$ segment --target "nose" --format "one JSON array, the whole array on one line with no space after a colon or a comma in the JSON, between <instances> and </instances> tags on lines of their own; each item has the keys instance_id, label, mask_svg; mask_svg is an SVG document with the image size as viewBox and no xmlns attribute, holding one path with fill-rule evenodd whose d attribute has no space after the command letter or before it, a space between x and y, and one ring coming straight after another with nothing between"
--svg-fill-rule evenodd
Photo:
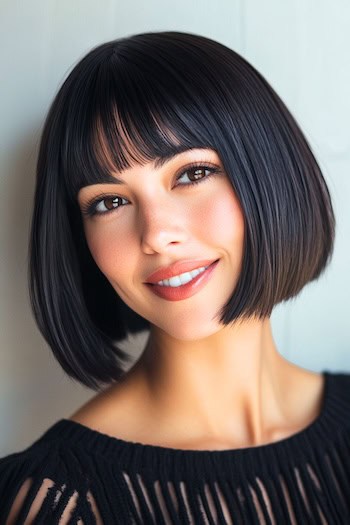
<instances>
[{"instance_id":1,"label":"nose","mask_svg":"<svg viewBox=\"0 0 350 525\"><path fill-rule=\"evenodd\" d=\"M152 206L147 206L140 211L139 217L141 248L145 254L164 253L168 251L178 244L183 243L187 240L188 234L185 225L186 218L184 211L175 206L168 201L162 204L158 203Z\"/></svg>"}]
</instances>

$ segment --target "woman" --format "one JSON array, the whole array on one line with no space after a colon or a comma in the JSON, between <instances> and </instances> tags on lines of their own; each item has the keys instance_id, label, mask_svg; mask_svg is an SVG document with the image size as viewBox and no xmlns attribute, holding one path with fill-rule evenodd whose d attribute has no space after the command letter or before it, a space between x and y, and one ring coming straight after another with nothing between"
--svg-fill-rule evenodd
<instances>
[{"instance_id":1,"label":"woman","mask_svg":"<svg viewBox=\"0 0 350 525\"><path fill-rule=\"evenodd\" d=\"M306 140L287 108L262 76L237 53L203 36L174 32L138 34L97 46L75 66L56 96L46 121L40 147L30 249L30 287L33 310L40 329L66 373L99 393L70 417L60 420L26 450L0 460L1 523L158 524L251 524L348 523L350 512L350 374L329 372L315 373L295 365L279 355L271 330L270 317L274 305L294 297L325 270L333 252L335 220L328 188ZM150 332L141 358L126 371L130 357L115 345L128 335L146 329Z\"/></svg>"}]
</instances>

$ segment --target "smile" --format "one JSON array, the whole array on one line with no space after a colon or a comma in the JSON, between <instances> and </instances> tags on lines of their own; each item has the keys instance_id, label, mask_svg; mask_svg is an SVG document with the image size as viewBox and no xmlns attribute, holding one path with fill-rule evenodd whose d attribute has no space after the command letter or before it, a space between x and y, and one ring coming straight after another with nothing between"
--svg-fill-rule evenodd
<instances>
[{"instance_id":1,"label":"smile","mask_svg":"<svg viewBox=\"0 0 350 525\"><path fill-rule=\"evenodd\" d=\"M178 301L186 299L198 293L210 280L220 260L216 260L208 266L204 266L194 270L166 279L157 282L153 284L149 283L144 283L152 293L163 299L170 301Z\"/></svg>"},{"instance_id":2,"label":"smile","mask_svg":"<svg viewBox=\"0 0 350 525\"><path fill-rule=\"evenodd\" d=\"M178 287L190 282L201 273L203 273L209 266L210 265L207 266L198 268L189 272L186 272L168 279L162 280L156 283L158 285L163 286Z\"/></svg>"}]
</instances>

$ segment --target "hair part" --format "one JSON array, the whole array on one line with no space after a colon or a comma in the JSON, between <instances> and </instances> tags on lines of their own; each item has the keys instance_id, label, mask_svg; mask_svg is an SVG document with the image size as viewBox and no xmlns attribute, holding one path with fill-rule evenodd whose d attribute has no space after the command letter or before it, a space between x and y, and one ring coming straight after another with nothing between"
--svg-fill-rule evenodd
<instances>
[{"instance_id":1,"label":"hair part","mask_svg":"<svg viewBox=\"0 0 350 525\"><path fill-rule=\"evenodd\" d=\"M296 296L306 284L318 278L329 263L333 251L335 220L330 195L321 171L306 139L292 115L266 80L242 57L226 46L202 36L177 32L142 33L94 47L73 69L54 98L43 129L37 166L37 177L29 251L29 285L32 308L39 328L62 367L69 376L94 390L120 379L132 357L115 345L128 335L148 328L150 323L125 305L95 263L86 244L77 194L81 187L106 180L112 173L152 160L161 159L191 148L213 148L219 156L239 201L244 215L245 233L241 274L229 300L217 315L223 326L250 317L269 317L275 305Z\"/></svg>"}]
</instances>

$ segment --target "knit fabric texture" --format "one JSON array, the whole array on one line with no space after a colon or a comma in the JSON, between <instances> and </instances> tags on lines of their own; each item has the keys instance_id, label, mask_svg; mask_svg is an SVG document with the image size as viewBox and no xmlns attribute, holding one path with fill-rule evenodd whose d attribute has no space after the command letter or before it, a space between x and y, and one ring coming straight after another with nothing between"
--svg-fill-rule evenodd
<instances>
[{"instance_id":1,"label":"knit fabric texture","mask_svg":"<svg viewBox=\"0 0 350 525\"><path fill-rule=\"evenodd\" d=\"M310 425L286 439L255 447L220 450L185 450L127 441L104 434L68 419L59 420L28 448L0 459L0 524L120 525L138 524L173 525L241 525L245 524L274 525L335 525L350 524L350 373L324 371L324 393L320 414Z\"/></svg>"}]
</instances>

